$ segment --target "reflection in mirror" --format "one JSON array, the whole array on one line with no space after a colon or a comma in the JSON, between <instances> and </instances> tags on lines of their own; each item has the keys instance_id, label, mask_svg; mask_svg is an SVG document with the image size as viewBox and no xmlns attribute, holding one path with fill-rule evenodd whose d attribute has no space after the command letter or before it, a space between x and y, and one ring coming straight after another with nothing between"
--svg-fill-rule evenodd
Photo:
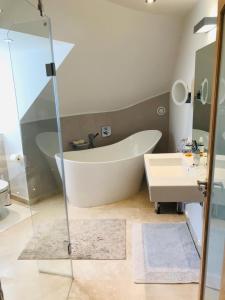
<instances>
[{"instance_id":1,"label":"reflection in mirror","mask_svg":"<svg viewBox=\"0 0 225 300\"><path fill-rule=\"evenodd\" d=\"M216 166L217 164L219 168L221 164L221 158L224 162L225 159L225 126L224 122L221 121L217 126L217 136L216 145L217 149ZM225 116L225 75L224 68L221 72L219 81L218 100L218 114L217 118L224 120ZM223 63L223 68L225 67L225 63ZM223 168L225 168L225 163L224 163Z\"/></svg>"},{"instance_id":2,"label":"reflection in mirror","mask_svg":"<svg viewBox=\"0 0 225 300\"><path fill-rule=\"evenodd\" d=\"M193 129L193 140L204 142L203 143L206 150L208 149L209 135L210 118L211 104L212 91L213 73L214 66L215 52L216 43L213 43L201 49L196 52L195 80L194 101L194 106ZM225 89L225 81L224 83L224 91Z\"/></svg>"},{"instance_id":3,"label":"reflection in mirror","mask_svg":"<svg viewBox=\"0 0 225 300\"><path fill-rule=\"evenodd\" d=\"M207 78L205 78L201 85L201 91L200 89L201 97L201 102L204 106L207 102L210 104L209 93L209 83Z\"/></svg>"}]
</instances>

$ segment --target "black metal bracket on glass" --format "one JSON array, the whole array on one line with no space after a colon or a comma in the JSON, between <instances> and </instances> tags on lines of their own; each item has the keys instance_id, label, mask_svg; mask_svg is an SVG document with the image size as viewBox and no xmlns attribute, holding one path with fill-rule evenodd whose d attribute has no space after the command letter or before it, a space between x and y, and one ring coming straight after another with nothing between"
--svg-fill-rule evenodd
<instances>
[{"instance_id":1,"label":"black metal bracket on glass","mask_svg":"<svg viewBox=\"0 0 225 300\"><path fill-rule=\"evenodd\" d=\"M46 73L47 77L57 76L56 75L56 70L55 63L49 63L51 64L46 64Z\"/></svg>"},{"instance_id":2,"label":"black metal bracket on glass","mask_svg":"<svg viewBox=\"0 0 225 300\"><path fill-rule=\"evenodd\" d=\"M40 10L40 16L43 17L43 5L41 0L38 0L38 7L37 5L39 12Z\"/></svg>"}]
</instances>

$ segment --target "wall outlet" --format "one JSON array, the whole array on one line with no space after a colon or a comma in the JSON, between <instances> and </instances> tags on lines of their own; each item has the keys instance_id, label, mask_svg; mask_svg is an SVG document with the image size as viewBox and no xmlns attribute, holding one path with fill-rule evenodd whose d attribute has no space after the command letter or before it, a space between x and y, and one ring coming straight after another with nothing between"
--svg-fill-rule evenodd
<instances>
[{"instance_id":1,"label":"wall outlet","mask_svg":"<svg viewBox=\"0 0 225 300\"><path fill-rule=\"evenodd\" d=\"M160 105L157 109L157 114L160 116L164 116L166 113L166 107L162 106L160 108Z\"/></svg>"},{"instance_id":2,"label":"wall outlet","mask_svg":"<svg viewBox=\"0 0 225 300\"><path fill-rule=\"evenodd\" d=\"M101 128L101 135L104 139L104 137L108 137L111 136L112 132L111 126L104 126L102 127Z\"/></svg>"}]
</instances>

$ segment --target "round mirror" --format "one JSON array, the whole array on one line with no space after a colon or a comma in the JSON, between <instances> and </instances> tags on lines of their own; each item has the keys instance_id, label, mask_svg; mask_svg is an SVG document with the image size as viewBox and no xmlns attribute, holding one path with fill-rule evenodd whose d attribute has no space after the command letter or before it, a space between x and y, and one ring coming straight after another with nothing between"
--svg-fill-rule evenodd
<instances>
[{"instance_id":1,"label":"round mirror","mask_svg":"<svg viewBox=\"0 0 225 300\"><path fill-rule=\"evenodd\" d=\"M207 78L205 78L201 85L201 102L204 106L207 103L208 99L208 93L209 87L209 83Z\"/></svg>"},{"instance_id":2,"label":"round mirror","mask_svg":"<svg viewBox=\"0 0 225 300\"><path fill-rule=\"evenodd\" d=\"M187 85L184 81L180 80L178 80L173 84L172 91L172 98L175 104L178 105L182 105L187 102L188 96L188 89Z\"/></svg>"}]
</instances>

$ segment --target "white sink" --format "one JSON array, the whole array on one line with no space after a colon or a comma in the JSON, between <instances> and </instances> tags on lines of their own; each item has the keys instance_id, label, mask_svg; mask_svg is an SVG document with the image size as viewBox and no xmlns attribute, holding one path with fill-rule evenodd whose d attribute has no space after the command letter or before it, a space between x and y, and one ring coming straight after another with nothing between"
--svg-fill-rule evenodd
<instances>
[{"instance_id":1,"label":"white sink","mask_svg":"<svg viewBox=\"0 0 225 300\"><path fill-rule=\"evenodd\" d=\"M145 166L148 183L149 187L150 197L151 201L158 202L203 202L203 197L201 193L198 189L197 180L205 180L206 171L206 167L192 167L189 158L184 158L183 154L179 153L174 154L149 154L145 155Z\"/></svg>"}]
</instances>

